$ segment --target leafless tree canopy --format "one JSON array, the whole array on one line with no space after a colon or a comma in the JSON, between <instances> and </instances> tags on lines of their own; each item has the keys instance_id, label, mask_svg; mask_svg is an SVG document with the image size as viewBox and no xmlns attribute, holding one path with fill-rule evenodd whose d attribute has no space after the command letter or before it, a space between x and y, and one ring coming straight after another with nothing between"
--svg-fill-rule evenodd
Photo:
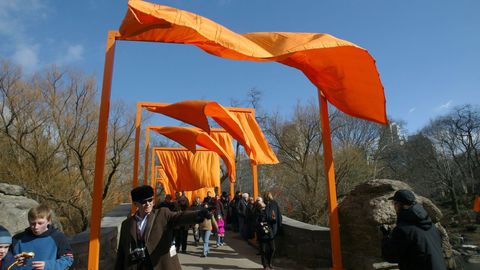
<instances>
[{"instance_id":1,"label":"leafless tree canopy","mask_svg":"<svg viewBox=\"0 0 480 270\"><path fill-rule=\"evenodd\" d=\"M98 121L98 109L96 83L94 79L69 70L52 67L24 80L20 68L2 60L0 78L0 146L3 153L0 158L0 168L2 181L18 184L26 188L29 195L38 201L50 203L65 226L66 231L72 233L86 229L90 215ZM122 185L126 184L131 174L129 172L132 156L130 152L134 127L134 118L126 113L122 105L116 104L110 114L109 137L104 192L103 197L105 201L104 207L108 208L123 200Z\"/></svg>"}]
</instances>

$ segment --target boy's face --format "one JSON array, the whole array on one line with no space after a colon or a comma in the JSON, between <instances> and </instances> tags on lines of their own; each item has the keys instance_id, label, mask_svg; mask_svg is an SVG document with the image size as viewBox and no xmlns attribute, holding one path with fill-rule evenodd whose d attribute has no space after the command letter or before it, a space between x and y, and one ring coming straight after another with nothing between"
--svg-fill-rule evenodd
<instances>
[{"instance_id":1,"label":"boy's face","mask_svg":"<svg viewBox=\"0 0 480 270\"><path fill-rule=\"evenodd\" d=\"M45 218L35 218L37 219L29 220L30 226L30 228L34 235L40 235L49 229L48 228L47 226L50 224L50 221Z\"/></svg>"},{"instance_id":2,"label":"boy's face","mask_svg":"<svg viewBox=\"0 0 480 270\"><path fill-rule=\"evenodd\" d=\"M0 260L2 260L6 255L10 246L10 244L0 244Z\"/></svg>"}]
</instances>

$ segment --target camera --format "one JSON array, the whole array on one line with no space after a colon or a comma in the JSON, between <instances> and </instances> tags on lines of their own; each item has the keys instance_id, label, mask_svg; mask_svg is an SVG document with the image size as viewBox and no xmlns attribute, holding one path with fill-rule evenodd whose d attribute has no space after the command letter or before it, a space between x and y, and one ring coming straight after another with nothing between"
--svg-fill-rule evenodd
<instances>
[{"instance_id":1,"label":"camera","mask_svg":"<svg viewBox=\"0 0 480 270\"><path fill-rule=\"evenodd\" d=\"M145 247L138 247L133 250L132 250L130 254L130 258L133 262L137 262L144 261L146 257Z\"/></svg>"}]
</instances>

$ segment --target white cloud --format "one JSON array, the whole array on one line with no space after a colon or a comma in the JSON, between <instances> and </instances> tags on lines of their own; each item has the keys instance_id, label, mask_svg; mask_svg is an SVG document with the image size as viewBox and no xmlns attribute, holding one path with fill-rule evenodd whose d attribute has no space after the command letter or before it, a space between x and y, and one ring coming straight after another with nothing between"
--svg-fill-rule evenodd
<instances>
[{"instance_id":1,"label":"white cloud","mask_svg":"<svg viewBox=\"0 0 480 270\"><path fill-rule=\"evenodd\" d=\"M409 109L409 113L412 113L417 109L414 107Z\"/></svg>"},{"instance_id":2,"label":"white cloud","mask_svg":"<svg viewBox=\"0 0 480 270\"><path fill-rule=\"evenodd\" d=\"M81 44L77 44L75 45L70 45L66 48L66 52L64 54L63 52L61 56L58 56L55 62L58 65L62 65L71 63L83 60L84 48Z\"/></svg>"},{"instance_id":3,"label":"white cloud","mask_svg":"<svg viewBox=\"0 0 480 270\"><path fill-rule=\"evenodd\" d=\"M37 46L28 46L30 47L23 46L19 46L21 47L17 48L13 55L13 60L14 62L22 67L25 73L29 74L36 70L38 67L38 65Z\"/></svg>"},{"instance_id":4,"label":"white cloud","mask_svg":"<svg viewBox=\"0 0 480 270\"><path fill-rule=\"evenodd\" d=\"M447 101L447 102L443 104L438 107L437 106L437 110L445 110L450 108L452 104L452 100L451 100Z\"/></svg>"},{"instance_id":5,"label":"white cloud","mask_svg":"<svg viewBox=\"0 0 480 270\"><path fill-rule=\"evenodd\" d=\"M39 46L27 32L27 28L33 25L40 20L45 19L48 5L48 1L42 0L17 0L13 1L9 0L0 0L0 38L2 41L0 44L2 51L7 52L8 55L3 55L3 57L9 57L13 58L13 61L22 66L25 72L29 73L35 70L39 65L38 52Z\"/></svg>"}]
</instances>

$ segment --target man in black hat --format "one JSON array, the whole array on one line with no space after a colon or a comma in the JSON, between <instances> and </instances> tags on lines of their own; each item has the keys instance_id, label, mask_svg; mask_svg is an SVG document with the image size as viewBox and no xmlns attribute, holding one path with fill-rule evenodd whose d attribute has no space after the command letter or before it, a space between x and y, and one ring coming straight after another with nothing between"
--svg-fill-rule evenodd
<instances>
[{"instance_id":1,"label":"man in black hat","mask_svg":"<svg viewBox=\"0 0 480 270\"><path fill-rule=\"evenodd\" d=\"M211 214L205 209L197 211L172 212L167 207L154 208L154 192L152 187L145 185L134 188L131 192L131 196L133 203L137 209L134 215L129 217L122 223L115 267L116 270L151 270L155 269L170 270L179 270L181 267L176 251L175 247L172 243L174 235L174 227L182 225L187 225L202 222L204 218L210 218Z\"/></svg>"},{"instance_id":2,"label":"man in black hat","mask_svg":"<svg viewBox=\"0 0 480 270\"><path fill-rule=\"evenodd\" d=\"M393 263L399 263L399 270L446 270L446 267L441 244L441 238L439 233L433 224L428 214L421 204L416 203L415 195L409 190L399 190L388 200L392 200L397 216L397 221L396 226L391 233L383 229L384 237L382 241L382 257L387 261Z\"/></svg>"}]
</instances>

